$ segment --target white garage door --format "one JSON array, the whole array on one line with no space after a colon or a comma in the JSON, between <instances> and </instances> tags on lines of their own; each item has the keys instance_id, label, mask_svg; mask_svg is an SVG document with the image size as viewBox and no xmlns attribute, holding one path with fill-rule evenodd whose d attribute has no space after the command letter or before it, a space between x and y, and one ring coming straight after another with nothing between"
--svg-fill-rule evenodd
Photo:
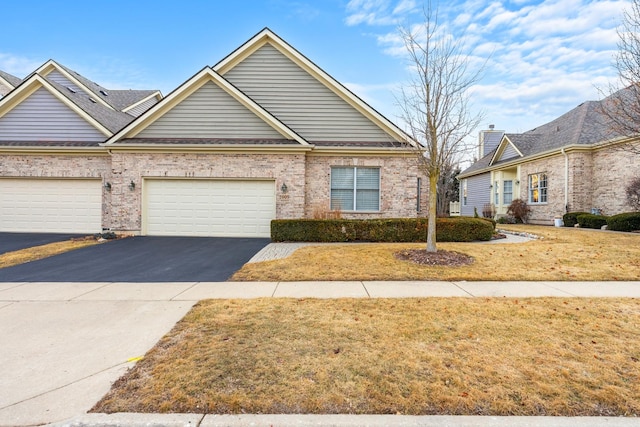
<instances>
[{"instance_id":1,"label":"white garage door","mask_svg":"<svg viewBox=\"0 0 640 427\"><path fill-rule=\"evenodd\" d=\"M63 179L54 179L0 178L0 231L17 232L54 232L77 233L96 233L101 231L102 197L102 191L101 180Z\"/></svg>"},{"instance_id":2,"label":"white garage door","mask_svg":"<svg viewBox=\"0 0 640 427\"><path fill-rule=\"evenodd\" d=\"M275 181L209 180L160 180L148 179L144 181L145 197L145 217L144 232L149 235L249 237L270 237L270 222L275 216Z\"/></svg>"}]
</instances>

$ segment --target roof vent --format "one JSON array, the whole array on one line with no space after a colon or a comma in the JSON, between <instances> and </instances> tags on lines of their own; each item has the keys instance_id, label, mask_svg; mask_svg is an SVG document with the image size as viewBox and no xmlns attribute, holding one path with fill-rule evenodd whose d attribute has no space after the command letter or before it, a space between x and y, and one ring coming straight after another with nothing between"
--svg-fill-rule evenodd
<instances>
[{"instance_id":1,"label":"roof vent","mask_svg":"<svg viewBox=\"0 0 640 427\"><path fill-rule=\"evenodd\" d=\"M103 90L100 90L100 93L105 96L108 96L107 92Z\"/></svg>"},{"instance_id":2,"label":"roof vent","mask_svg":"<svg viewBox=\"0 0 640 427\"><path fill-rule=\"evenodd\" d=\"M89 100L93 103L97 103L97 101L90 97L89 96Z\"/></svg>"},{"instance_id":3,"label":"roof vent","mask_svg":"<svg viewBox=\"0 0 640 427\"><path fill-rule=\"evenodd\" d=\"M495 125L494 124L490 124L489 127L490 130L494 130L495 129Z\"/></svg>"},{"instance_id":4,"label":"roof vent","mask_svg":"<svg viewBox=\"0 0 640 427\"><path fill-rule=\"evenodd\" d=\"M560 127L558 126L556 126L556 132L559 132L560 131Z\"/></svg>"},{"instance_id":5,"label":"roof vent","mask_svg":"<svg viewBox=\"0 0 640 427\"><path fill-rule=\"evenodd\" d=\"M67 88L69 92L73 93L77 93L76 92L72 87L68 86L65 88Z\"/></svg>"}]
</instances>

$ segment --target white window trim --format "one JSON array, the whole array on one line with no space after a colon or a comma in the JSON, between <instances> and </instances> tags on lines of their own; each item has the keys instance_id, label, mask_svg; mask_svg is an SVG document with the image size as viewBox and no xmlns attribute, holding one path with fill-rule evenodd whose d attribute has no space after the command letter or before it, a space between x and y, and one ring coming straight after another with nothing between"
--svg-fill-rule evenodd
<instances>
[{"instance_id":1,"label":"white window trim","mask_svg":"<svg viewBox=\"0 0 640 427\"><path fill-rule=\"evenodd\" d=\"M341 212L358 214L359 213L377 213L381 212L380 208L381 204L381 168L374 166L369 167L367 166L359 167L362 169L378 169L378 210L357 210L357 188L358 190L357 181L357 166L340 166L336 165L331 167L331 174L333 174L333 168L340 168L345 169L349 168L353 170L354 177L353 200L353 206L356 208L352 210L341 210ZM332 180L332 177L330 177L330 193L329 202L331 208L332 194L333 189L331 184Z\"/></svg>"},{"instance_id":2,"label":"white window trim","mask_svg":"<svg viewBox=\"0 0 640 427\"><path fill-rule=\"evenodd\" d=\"M537 173L533 173L528 175L527 181L528 187L528 203L534 205L544 205L548 203L548 174L545 172L539 172ZM538 175L538 184L537 188L539 192L539 199L542 199L540 189L543 188L545 189L546 199L545 201L541 201L535 202L532 200L533 190L531 183L532 183L532 176ZM540 187L540 177L544 175L545 177L546 187Z\"/></svg>"}]
</instances>

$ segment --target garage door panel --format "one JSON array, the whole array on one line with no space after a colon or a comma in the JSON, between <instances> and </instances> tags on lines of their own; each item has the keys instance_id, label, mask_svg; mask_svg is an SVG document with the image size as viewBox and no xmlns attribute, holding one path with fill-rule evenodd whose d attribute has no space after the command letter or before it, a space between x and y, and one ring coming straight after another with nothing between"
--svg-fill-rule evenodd
<instances>
[{"instance_id":1,"label":"garage door panel","mask_svg":"<svg viewBox=\"0 0 640 427\"><path fill-rule=\"evenodd\" d=\"M47 179L3 178L0 182L0 231L23 232L53 232L94 233L101 231L102 199L102 186L100 180L66 179Z\"/></svg>"},{"instance_id":2,"label":"garage door panel","mask_svg":"<svg viewBox=\"0 0 640 427\"><path fill-rule=\"evenodd\" d=\"M270 237L270 221L275 217L275 181L233 180L163 180L147 179L145 183L145 218L144 233L151 235L177 235L243 237Z\"/></svg>"}]
</instances>

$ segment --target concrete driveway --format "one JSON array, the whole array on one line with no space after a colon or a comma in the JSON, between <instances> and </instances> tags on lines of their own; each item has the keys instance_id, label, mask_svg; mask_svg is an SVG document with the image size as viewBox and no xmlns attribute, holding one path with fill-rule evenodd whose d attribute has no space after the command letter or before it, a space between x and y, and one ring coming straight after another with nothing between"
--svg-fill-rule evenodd
<instances>
[{"instance_id":1,"label":"concrete driveway","mask_svg":"<svg viewBox=\"0 0 640 427\"><path fill-rule=\"evenodd\" d=\"M256 253L269 243L270 239L175 237L138 236L106 242L102 244L76 250L44 259L0 270L0 282L172 282L225 281Z\"/></svg>"},{"instance_id":2,"label":"concrete driveway","mask_svg":"<svg viewBox=\"0 0 640 427\"><path fill-rule=\"evenodd\" d=\"M78 234L65 234L43 233L16 233L0 232L0 254L36 246L38 246L60 241L70 240L71 238L85 236Z\"/></svg>"}]
</instances>

